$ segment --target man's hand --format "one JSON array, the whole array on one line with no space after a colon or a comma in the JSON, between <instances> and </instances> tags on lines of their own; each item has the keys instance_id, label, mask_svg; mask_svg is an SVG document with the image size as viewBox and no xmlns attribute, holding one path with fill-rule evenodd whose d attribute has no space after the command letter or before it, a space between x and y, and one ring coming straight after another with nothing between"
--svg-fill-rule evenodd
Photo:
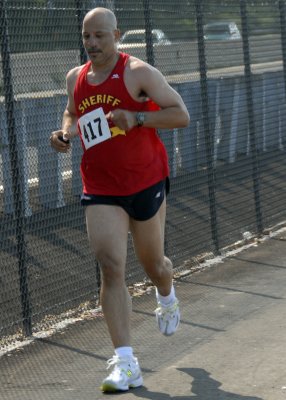
<instances>
[{"instance_id":1,"label":"man's hand","mask_svg":"<svg viewBox=\"0 0 286 400\"><path fill-rule=\"evenodd\" d=\"M107 120L111 120L115 126L116 126L125 131L129 131L130 130L135 126L137 126L136 115L136 113L121 109L115 109L117 110L110 111L106 116Z\"/></svg>"},{"instance_id":2,"label":"man's hand","mask_svg":"<svg viewBox=\"0 0 286 400\"><path fill-rule=\"evenodd\" d=\"M68 132L63 130L53 131L50 137L50 143L52 148L58 152L65 153L70 149L70 139L73 135Z\"/></svg>"}]
</instances>

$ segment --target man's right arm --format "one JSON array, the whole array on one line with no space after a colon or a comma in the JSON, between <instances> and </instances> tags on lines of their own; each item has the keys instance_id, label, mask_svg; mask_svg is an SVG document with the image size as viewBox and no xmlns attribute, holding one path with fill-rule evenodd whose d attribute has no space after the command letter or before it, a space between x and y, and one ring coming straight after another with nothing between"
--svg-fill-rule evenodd
<instances>
[{"instance_id":1,"label":"man's right arm","mask_svg":"<svg viewBox=\"0 0 286 400\"><path fill-rule=\"evenodd\" d=\"M50 137L50 142L53 149L59 152L65 153L69 150L70 146L69 140L74 137L78 135L77 126L77 119L75 107L73 94L75 85L80 68L81 67L77 67L67 73L66 82L68 96L68 100L66 108L63 114L62 125L61 129L53 132Z\"/></svg>"}]
</instances>

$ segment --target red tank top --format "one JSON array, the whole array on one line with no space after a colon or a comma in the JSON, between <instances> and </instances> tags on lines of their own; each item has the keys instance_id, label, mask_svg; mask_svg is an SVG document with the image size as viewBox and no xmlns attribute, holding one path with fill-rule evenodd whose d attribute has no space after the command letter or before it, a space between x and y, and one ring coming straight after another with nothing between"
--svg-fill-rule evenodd
<instances>
[{"instance_id":1,"label":"red tank top","mask_svg":"<svg viewBox=\"0 0 286 400\"><path fill-rule=\"evenodd\" d=\"M160 108L151 99L142 103L133 99L128 92L123 79L125 66L130 56L121 52L118 61L110 75L103 83L96 85L88 83L87 74L91 66L90 61L83 67L77 79L74 92L74 98L78 121L78 128L84 152L81 163L81 173L83 185L83 192L89 194L125 196L136 193L150 186L167 177L169 173L166 149L157 134L156 129L143 127L135 127L126 133L113 125L111 121L107 122L103 115L114 109L119 108L131 111L155 111Z\"/></svg>"}]
</instances>

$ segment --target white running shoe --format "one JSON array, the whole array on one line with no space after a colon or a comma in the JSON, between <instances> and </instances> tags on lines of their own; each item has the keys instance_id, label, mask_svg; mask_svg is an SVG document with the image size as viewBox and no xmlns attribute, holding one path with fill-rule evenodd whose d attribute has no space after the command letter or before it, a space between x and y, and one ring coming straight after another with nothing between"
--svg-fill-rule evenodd
<instances>
[{"instance_id":1,"label":"white running shoe","mask_svg":"<svg viewBox=\"0 0 286 400\"><path fill-rule=\"evenodd\" d=\"M167 336L169 336L175 333L178 327L180 322L180 318L179 303L177 299L170 306L164 307L159 301L158 304L158 308L155 310L156 318L160 332Z\"/></svg>"},{"instance_id":2,"label":"white running shoe","mask_svg":"<svg viewBox=\"0 0 286 400\"><path fill-rule=\"evenodd\" d=\"M101 390L104 392L109 392L126 391L130 388L140 387L143 383L143 380L141 372L138 361L136 357L119 357L115 355L107 361L107 370L112 366L114 367L110 375L102 381Z\"/></svg>"}]
</instances>

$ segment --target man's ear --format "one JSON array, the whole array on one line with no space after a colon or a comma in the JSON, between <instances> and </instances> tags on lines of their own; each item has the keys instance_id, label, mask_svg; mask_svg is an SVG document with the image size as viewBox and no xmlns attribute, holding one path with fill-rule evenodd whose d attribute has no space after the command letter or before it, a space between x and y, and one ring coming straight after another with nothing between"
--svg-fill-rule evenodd
<instances>
[{"instance_id":1,"label":"man's ear","mask_svg":"<svg viewBox=\"0 0 286 400\"><path fill-rule=\"evenodd\" d=\"M115 29L117 30L114 30L114 35L116 43L117 42L119 42L121 35L121 33L119 29Z\"/></svg>"}]
</instances>

